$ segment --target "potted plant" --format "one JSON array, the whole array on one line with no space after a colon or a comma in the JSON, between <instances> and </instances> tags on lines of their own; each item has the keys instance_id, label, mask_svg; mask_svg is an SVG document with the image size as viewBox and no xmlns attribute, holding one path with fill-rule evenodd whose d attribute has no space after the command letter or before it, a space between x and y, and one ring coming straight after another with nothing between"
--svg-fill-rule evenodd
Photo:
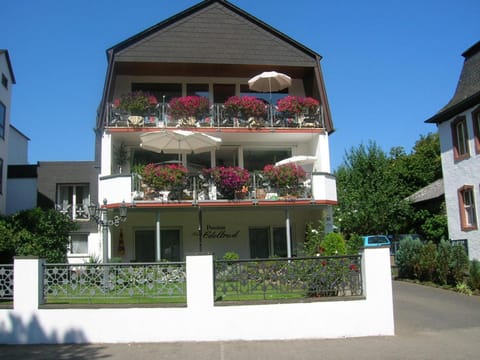
<instances>
[{"instance_id":1,"label":"potted plant","mask_svg":"<svg viewBox=\"0 0 480 360\"><path fill-rule=\"evenodd\" d=\"M119 110L127 115L129 122L133 125L141 125L145 116L152 115L155 111L158 105L158 101L155 96L149 93L141 91L135 91L130 93L122 95L120 98L115 99L113 103L113 107Z\"/></svg>"},{"instance_id":2,"label":"potted plant","mask_svg":"<svg viewBox=\"0 0 480 360\"><path fill-rule=\"evenodd\" d=\"M173 118L178 120L178 124L181 126L195 126L198 121L209 114L210 110L210 103L208 98L200 96L186 96L182 97L178 97L174 98L169 101L169 113Z\"/></svg>"},{"instance_id":3,"label":"potted plant","mask_svg":"<svg viewBox=\"0 0 480 360\"><path fill-rule=\"evenodd\" d=\"M145 185L146 185L148 189L147 193L156 192L161 192L164 197L168 195L170 191L175 191L177 195L184 189L187 184L187 170L184 166L175 164L159 165L151 163L144 166L141 170L141 176Z\"/></svg>"},{"instance_id":4,"label":"potted plant","mask_svg":"<svg viewBox=\"0 0 480 360\"><path fill-rule=\"evenodd\" d=\"M306 178L306 174L302 167L294 164L287 164L282 166L266 165L263 170L263 176L268 182L271 188L277 189L280 193L280 194L285 193L295 195L298 191L301 184Z\"/></svg>"},{"instance_id":5,"label":"potted plant","mask_svg":"<svg viewBox=\"0 0 480 360\"><path fill-rule=\"evenodd\" d=\"M226 199L235 199L235 192L241 193L245 193L245 190L249 191L246 187L249 180L249 170L238 167L225 167L222 166L209 169L204 169L204 173L213 181L222 194Z\"/></svg>"},{"instance_id":6,"label":"potted plant","mask_svg":"<svg viewBox=\"0 0 480 360\"><path fill-rule=\"evenodd\" d=\"M316 99L309 97L286 96L285 98L279 99L277 103L277 107L278 111L291 115L297 115L303 113L307 113L314 112L319 105L319 103Z\"/></svg>"},{"instance_id":7,"label":"potted plant","mask_svg":"<svg viewBox=\"0 0 480 360\"><path fill-rule=\"evenodd\" d=\"M265 103L261 100L253 96L244 96L240 97L236 96L231 96L233 97L228 98L224 105L225 112L228 117L235 119L243 119L244 121L248 121L251 126L253 122L259 125L263 125L266 114L266 108Z\"/></svg>"}]
</instances>

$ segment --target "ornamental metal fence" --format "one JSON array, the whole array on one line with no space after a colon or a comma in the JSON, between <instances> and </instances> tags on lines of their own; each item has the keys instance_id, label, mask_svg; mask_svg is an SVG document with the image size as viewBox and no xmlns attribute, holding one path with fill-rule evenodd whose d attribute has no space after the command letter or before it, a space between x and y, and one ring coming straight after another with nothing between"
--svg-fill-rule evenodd
<instances>
[{"instance_id":1,"label":"ornamental metal fence","mask_svg":"<svg viewBox=\"0 0 480 360\"><path fill-rule=\"evenodd\" d=\"M45 303L73 302L114 303L118 302L139 303L186 303L186 262L169 262L167 263L148 263L82 264L44 264L44 287L43 291Z\"/></svg>"},{"instance_id":2,"label":"ornamental metal fence","mask_svg":"<svg viewBox=\"0 0 480 360\"><path fill-rule=\"evenodd\" d=\"M363 295L363 289L361 267L361 255L352 256L308 257L302 258L281 258L246 260L215 260L215 301L242 300L262 300L299 299L325 297L357 297Z\"/></svg>"},{"instance_id":3,"label":"ornamental metal fence","mask_svg":"<svg viewBox=\"0 0 480 360\"><path fill-rule=\"evenodd\" d=\"M13 300L14 284L13 280L14 278L14 273L13 264L6 264L4 265L0 265L0 300Z\"/></svg>"}]
</instances>

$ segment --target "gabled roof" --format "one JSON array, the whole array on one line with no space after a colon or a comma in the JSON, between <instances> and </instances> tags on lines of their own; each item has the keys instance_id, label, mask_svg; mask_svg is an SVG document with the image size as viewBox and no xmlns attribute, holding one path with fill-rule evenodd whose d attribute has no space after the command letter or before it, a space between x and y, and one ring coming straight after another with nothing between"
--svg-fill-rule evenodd
<instances>
[{"instance_id":1,"label":"gabled roof","mask_svg":"<svg viewBox=\"0 0 480 360\"><path fill-rule=\"evenodd\" d=\"M451 100L435 115L425 121L428 123L440 123L448 120L465 110L480 103L480 41L461 54L465 59L461 74L457 86L455 93Z\"/></svg>"},{"instance_id":2,"label":"gabled roof","mask_svg":"<svg viewBox=\"0 0 480 360\"><path fill-rule=\"evenodd\" d=\"M10 74L11 81L14 85L16 83L14 74L9 55L8 50L4 49L0 49L0 55L5 54L7 64Z\"/></svg>"},{"instance_id":3,"label":"gabled roof","mask_svg":"<svg viewBox=\"0 0 480 360\"><path fill-rule=\"evenodd\" d=\"M277 30L255 17L225 0L205 0L153 26L115 45L107 50L107 56L112 55L146 39L156 33L173 25L178 26L184 19L202 11L216 3L240 16L249 22L278 38L286 42L297 49L313 58L321 59L321 55L308 48L281 32ZM202 29L198 29L197 34L190 32L190 37L201 36ZM215 21L209 26L216 26ZM175 43L174 45L178 46L182 44ZM237 31L243 31L240 27ZM249 43L249 39L244 39Z\"/></svg>"},{"instance_id":4,"label":"gabled roof","mask_svg":"<svg viewBox=\"0 0 480 360\"><path fill-rule=\"evenodd\" d=\"M413 203L417 203L426 201L438 198L444 195L444 184L443 179L439 179L419 190L413 194L407 197L406 200Z\"/></svg>"}]
</instances>

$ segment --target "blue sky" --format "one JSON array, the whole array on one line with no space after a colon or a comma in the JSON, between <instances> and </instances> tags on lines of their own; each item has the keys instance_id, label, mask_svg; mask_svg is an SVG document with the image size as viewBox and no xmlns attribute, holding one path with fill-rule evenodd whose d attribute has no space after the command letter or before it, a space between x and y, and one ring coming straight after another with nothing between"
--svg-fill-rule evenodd
<instances>
[{"instance_id":1,"label":"blue sky","mask_svg":"<svg viewBox=\"0 0 480 360\"><path fill-rule=\"evenodd\" d=\"M480 1L476 0L350 0L321 1L317 0L280 1L276 0L230 0L237 6L322 55L322 68L336 132L330 136L332 170L342 162L346 151L374 139L386 152L392 147L403 146L408 153L420 135L436 131L435 125L425 124L424 120L436 113L453 95L463 62L462 52L480 40ZM106 49L195 4L197 0L144 0L135 2L123 0L78 1L56 0L15 0L2 3L2 31L0 35L0 48L8 49L17 83L13 91L11 123L29 137L29 162L76 160L94 160L94 124L105 78L106 64Z\"/></svg>"}]
</instances>

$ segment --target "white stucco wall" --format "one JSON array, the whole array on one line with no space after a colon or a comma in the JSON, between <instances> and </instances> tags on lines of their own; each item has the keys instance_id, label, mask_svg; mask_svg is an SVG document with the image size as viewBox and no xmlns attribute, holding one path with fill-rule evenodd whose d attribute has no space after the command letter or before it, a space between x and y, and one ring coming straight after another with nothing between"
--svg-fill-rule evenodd
<instances>
[{"instance_id":1,"label":"white stucco wall","mask_svg":"<svg viewBox=\"0 0 480 360\"><path fill-rule=\"evenodd\" d=\"M469 139L470 158L459 161L454 160L451 126L451 121L441 123L438 127L441 145L442 172L443 172L448 221L449 239L468 239L469 251L469 255L471 259L480 259L480 230L462 231L461 226L460 213L458 197L458 190L465 185L472 185L474 189L475 204L477 220L477 225L479 225L480 193L480 154L476 153L473 135L473 125L471 112L475 109L471 108L457 116L465 116L467 120L467 124Z\"/></svg>"},{"instance_id":2,"label":"white stucco wall","mask_svg":"<svg viewBox=\"0 0 480 360\"><path fill-rule=\"evenodd\" d=\"M37 304L41 301L36 294L41 287L38 283L31 285L41 271L38 260L23 261L14 265L23 274L15 275L15 303L13 310L0 309L0 342L10 344L41 343L114 343L147 342L256 340L304 339L394 335L394 320L389 247L365 249L362 264L365 298L358 300L319 301L300 303L230 306L215 306L213 299L212 282L212 255L191 256L187 257L187 308L144 308L48 309L39 309Z\"/></svg>"}]
</instances>

